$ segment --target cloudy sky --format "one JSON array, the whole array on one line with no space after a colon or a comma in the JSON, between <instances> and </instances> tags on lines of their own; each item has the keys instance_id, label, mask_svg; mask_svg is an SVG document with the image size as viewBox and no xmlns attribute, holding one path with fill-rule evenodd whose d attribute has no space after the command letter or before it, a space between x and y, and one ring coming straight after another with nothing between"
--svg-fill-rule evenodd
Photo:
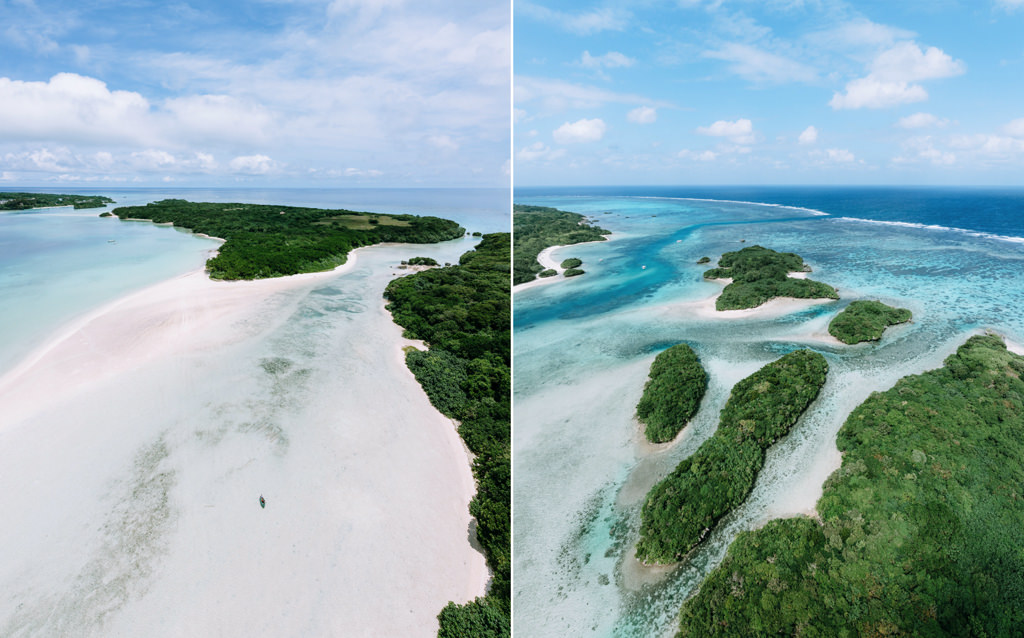
<instances>
[{"instance_id":1,"label":"cloudy sky","mask_svg":"<svg viewBox=\"0 0 1024 638\"><path fill-rule=\"evenodd\" d=\"M667 0L582 2L566 0L518 0L515 5L514 162L516 185L679 184L1024 184L1024 0L919 0L846 2L839 0Z\"/></svg>"},{"instance_id":2,"label":"cloudy sky","mask_svg":"<svg viewBox=\"0 0 1024 638\"><path fill-rule=\"evenodd\" d=\"M510 8L507 0L236 0L188 3L171 0L0 0L0 188L68 183L201 186L266 185L332 187L363 186L507 186L509 177L510 97Z\"/></svg>"}]
</instances>

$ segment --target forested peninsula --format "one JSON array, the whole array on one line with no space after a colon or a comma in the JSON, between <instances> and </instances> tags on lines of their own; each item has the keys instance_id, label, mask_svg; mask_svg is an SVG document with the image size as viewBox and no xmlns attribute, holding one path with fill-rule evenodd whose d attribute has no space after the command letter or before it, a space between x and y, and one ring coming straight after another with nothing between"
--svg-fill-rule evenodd
<instances>
[{"instance_id":1,"label":"forested peninsula","mask_svg":"<svg viewBox=\"0 0 1024 638\"><path fill-rule=\"evenodd\" d=\"M288 206L232 203L199 203L176 199L167 199L142 206L118 207L112 213L123 220L144 220L167 224L225 240L217 255L206 262L210 278L231 280L267 278L330 270L346 262L348 253L354 248L386 242L433 243L462 237L466 230L454 222L436 217L401 214L391 215Z\"/></svg>"},{"instance_id":2,"label":"forested peninsula","mask_svg":"<svg viewBox=\"0 0 1024 638\"><path fill-rule=\"evenodd\" d=\"M658 354L651 366L648 380L636 408L639 421L644 425L646 438L652 443L664 443L672 440L692 418L698 409L707 387L707 375L696 354L687 344L677 344Z\"/></svg>"},{"instance_id":3,"label":"forested peninsula","mask_svg":"<svg viewBox=\"0 0 1024 638\"><path fill-rule=\"evenodd\" d=\"M939 369L903 378L887 392L875 393L852 412L838 433L837 446L843 454L842 466L827 480L817 508L819 518L794 518L772 521L761 529L739 534L721 563L682 609L679 637L774 635L830 636L1019 636L1024 623L1024 425L1024 357L1008 352L999 336L972 336Z\"/></svg>"},{"instance_id":4,"label":"forested peninsula","mask_svg":"<svg viewBox=\"0 0 1024 638\"><path fill-rule=\"evenodd\" d=\"M887 327L910 321L912 317L911 311L903 308L895 308L877 301L856 300L852 302L838 315L831 321L828 327L828 332L844 343L850 345L867 341L879 341Z\"/></svg>"},{"instance_id":5,"label":"forested peninsula","mask_svg":"<svg viewBox=\"0 0 1024 638\"><path fill-rule=\"evenodd\" d=\"M384 294L395 322L405 328L405 336L426 341L429 350L409 349L405 361L434 405L443 414L460 422L459 433L474 456L473 468L478 490L469 507L477 522L477 535L494 578L486 595L462 606L451 603L439 614L440 638L503 637L510 636L511 536L511 425L511 300L509 278L511 239L508 233L486 234L474 250L462 255L458 265L427 270L391 281Z\"/></svg>"},{"instance_id":6,"label":"forested peninsula","mask_svg":"<svg viewBox=\"0 0 1024 638\"><path fill-rule=\"evenodd\" d=\"M728 310L754 308L776 297L839 299L839 295L833 287L814 280L788 277L790 272L809 272L810 268L805 264L800 256L793 253L781 253L756 245L737 251L723 253L717 267L706 271L703 277L707 279L732 279L716 300L716 309L720 311Z\"/></svg>"},{"instance_id":7,"label":"forested peninsula","mask_svg":"<svg viewBox=\"0 0 1024 638\"><path fill-rule=\"evenodd\" d=\"M82 195L11 192L0 192L0 210L8 210L13 211L47 207L72 206L76 209L99 208L115 201L111 198L103 196L93 195L88 196Z\"/></svg>"},{"instance_id":8,"label":"forested peninsula","mask_svg":"<svg viewBox=\"0 0 1024 638\"><path fill-rule=\"evenodd\" d=\"M643 506L640 534L635 555L643 562L675 563L697 545L718 521L747 497L764 462L765 452L773 443L786 434L817 396L825 381L828 365L822 355L808 350L796 350L767 365L735 385L721 414L718 429L695 453L681 462L672 473L652 488Z\"/></svg>"},{"instance_id":9,"label":"forested peninsula","mask_svg":"<svg viewBox=\"0 0 1024 638\"><path fill-rule=\"evenodd\" d=\"M594 241L604 241L611 231L595 226L591 226L583 215L547 207L515 204L513 210L513 283L517 285L534 280L544 269L536 258L545 248ZM572 274L584 274L580 271ZM551 275L558 274L552 271Z\"/></svg>"}]
</instances>

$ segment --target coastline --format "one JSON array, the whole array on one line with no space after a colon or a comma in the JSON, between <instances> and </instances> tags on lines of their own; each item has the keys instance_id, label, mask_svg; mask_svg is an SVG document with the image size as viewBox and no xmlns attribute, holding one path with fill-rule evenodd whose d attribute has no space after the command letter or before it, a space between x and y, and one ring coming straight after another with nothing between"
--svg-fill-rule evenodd
<instances>
[{"instance_id":1,"label":"coastline","mask_svg":"<svg viewBox=\"0 0 1024 638\"><path fill-rule=\"evenodd\" d=\"M512 291L513 293L567 279L563 274L564 270L560 266L561 261L555 259L552 255L554 251L571 246L576 246L594 243L606 243L614 240L616 234L605 235L606 239L602 241L597 241L581 242L577 244L559 245L550 246L542 250L537 256L537 260L543 268L556 270L557 274L549 277L542 278L538 276L533 280L513 286Z\"/></svg>"},{"instance_id":2,"label":"coastline","mask_svg":"<svg viewBox=\"0 0 1024 638\"><path fill-rule=\"evenodd\" d=\"M437 615L449 600L463 603L483 594L490 576L482 554L470 545L468 504L476 490L468 453L451 420L436 411L404 362L401 347L410 343L378 297L389 279L399 274L396 244L364 247L350 251L347 262L330 271L251 281L212 281L201 268L127 295L70 322L0 378L0 398L6 409L0 436L44 451L52 460L35 469L26 459L8 466L29 480L40 471L32 487L11 505L9 533L22 551L18 564L38 562L51 543L38 533L56 514L46 495L65 488L74 502L96 504L96 513L79 504L67 515L76 523L56 525L51 535L69 538L61 547L76 543L75 526L102 529L103 497L124 457L153 437L177 441L201 425L185 418L182 430L151 431L152 426L113 416L92 433L77 430L78 414L91 414L97 400L114 415L134 399L129 389L135 379L161 379L167 369L185 378L171 380L166 390L152 387L150 410L174 412L174 404L219 400L215 390L194 386L195 398L177 393L195 385L187 376L235 359L292 319L301 301L320 285L343 289L358 261L361 267L353 289L365 292L358 334L349 337L358 347L336 347L338 356L350 358L353 377L328 375L318 380L324 390L309 399L312 431L294 430L285 457L267 456L229 432L217 465L208 466L201 450L179 442L179 457L162 463L180 481L168 498L176 513L174 532L151 582L138 587L150 593L111 615L107 629L148 623L204 633L259 624L262 613L243 620L239 605L292 611L291 622L314 622L317 628L381 635L434 635ZM268 503L266 510L248 508L230 518L239 482L255 474L276 477L262 480ZM253 634L289 634L287 612ZM0 575L11 591L32 586L15 583L19 565L10 565ZM301 616L330 600L337 605L334 615ZM82 440L117 441L113 448L72 447ZM78 551L87 557L98 542L87 533ZM382 407L372 391L384 383L390 400ZM231 470L219 478L228 488L196 478ZM76 483L81 467L92 467L96 477ZM287 461L296 454L318 459L316 464ZM124 577L145 580L147 569ZM296 539L309 543L294 556ZM163 609L166 599L176 600L176 608ZM65 561L74 570L84 559ZM195 557L192 536L202 544ZM294 517L267 518L274 511ZM317 575L318 586L309 588L311 575ZM194 500L182 496L197 489Z\"/></svg>"}]
</instances>

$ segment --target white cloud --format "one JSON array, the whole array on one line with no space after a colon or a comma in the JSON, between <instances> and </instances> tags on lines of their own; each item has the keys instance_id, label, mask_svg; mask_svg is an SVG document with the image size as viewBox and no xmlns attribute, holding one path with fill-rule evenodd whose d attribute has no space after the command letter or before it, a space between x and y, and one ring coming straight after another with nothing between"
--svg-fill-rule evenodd
<instances>
[{"instance_id":1,"label":"white cloud","mask_svg":"<svg viewBox=\"0 0 1024 638\"><path fill-rule=\"evenodd\" d=\"M937 128L943 128L949 124L949 120L940 118L932 114L923 112L919 112L902 118L898 121L897 126L906 129Z\"/></svg>"},{"instance_id":2,"label":"white cloud","mask_svg":"<svg viewBox=\"0 0 1024 638\"><path fill-rule=\"evenodd\" d=\"M845 95L836 92L828 104L834 109L885 108L916 102L928 100L928 94L922 86L905 82L884 82L869 76L864 78L860 78L847 83Z\"/></svg>"},{"instance_id":3,"label":"white cloud","mask_svg":"<svg viewBox=\"0 0 1024 638\"><path fill-rule=\"evenodd\" d=\"M1024 8L1024 0L996 0L996 5L1000 7L1009 12L1014 11L1018 9Z\"/></svg>"},{"instance_id":4,"label":"white cloud","mask_svg":"<svg viewBox=\"0 0 1024 638\"><path fill-rule=\"evenodd\" d=\"M600 56L594 56L585 50L582 55L580 65L586 68L614 68L627 67L631 66L635 63L634 59L630 58L619 52L612 51Z\"/></svg>"},{"instance_id":5,"label":"white cloud","mask_svg":"<svg viewBox=\"0 0 1024 638\"><path fill-rule=\"evenodd\" d=\"M843 165L857 163L857 159L853 153L846 149L831 148L823 150L813 150L809 152L809 156L818 160L818 164L839 164Z\"/></svg>"},{"instance_id":6,"label":"white cloud","mask_svg":"<svg viewBox=\"0 0 1024 638\"><path fill-rule=\"evenodd\" d=\"M688 149L683 149L676 154L678 158L696 161L707 162L714 161L718 156L718 154L710 150L700 151L692 151Z\"/></svg>"},{"instance_id":7,"label":"white cloud","mask_svg":"<svg viewBox=\"0 0 1024 638\"><path fill-rule=\"evenodd\" d=\"M895 42L901 40L908 40L916 36L914 32L899 28L873 22L864 18L858 18L844 23L838 26L811 34L807 39L817 46L831 48L860 48L867 47L876 48L886 46L890 46Z\"/></svg>"},{"instance_id":8,"label":"white cloud","mask_svg":"<svg viewBox=\"0 0 1024 638\"><path fill-rule=\"evenodd\" d=\"M798 142L803 145L807 145L815 143L818 138L818 130L812 125L806 128L798 137Z\"/></svg>"},{"instance_id":9,"label":"white cloud","mask_svg":"<svg viewBox=\"0 0 1024 638\"><path fill-rule=\"evenodd\" d=\"M724 137L736 144L750 144L756 141L756 137L751 120L744 118L733 121L719 120L706 127L697 127L696 132L703 135L718 137Z\"/></svg>"},{"instance_id":10,"label":"white cloud","mask_svg":"<svg viewBox=\"0 0 1024 638\"><path fill-rule=\"evenodd\" d=\"M793 82L810 82L816 79L817 73L813 68L796 61L746 44L728 43L716 50L705 51L702 56L731 62L730 71L752 82L779 84Z\"/></svg>"},{"instance_id":11,"label":"white cloud","mask_svg":"<svg viewBox=\"0 0 1024 638\"><path fill-rule=\"evenodd\" d=\"M255 155L241 156L236 157L229 162L230 169L235 173L253 175L265 175L274 171L277 167L276 163L268 156L260 154Z\"/></svg>"},{"instance_id":12,"label":"white cloud","mask_svg":"<svg viewBox=\"0 0 1024 638\"><path fill-rule=\"evenodd\" d=\"M436 148L443 151L457 151L461 146L448 135L433 135L427 137L427 141Z\"/></svg>"},{"instance_id":13,"label":"white cloud","mask_svg":"<svg viewBox=\"0 0 1024 638\"><path fill-rule=\"evenodd\" d=\"M634 123L643 124L647 124L654 123L657 118L657 112L654 108L646 106L640 106L628 112L627 116L627 120Z\"/></svg>"},{"instance_id":14,"label":"white cloud","mask_svg":"<svg viewBox=\"0 0 1024 638\"><path fill-rule=\"evenodd\" d=\"M913 82L957 76L965 72L966 66L962 61L956 60L936 47L930 47L923 51L915 42L902 42L880 53L873 61L868 76L847 82L845 94L835 93L830 103L833 109L884 108L927 100L927 91L920 85Z\"/></svg>"},{"instance_id":15,"label":"white cloud","mask_svg":"<svg viewBox=\"0 0 1024 638\"><path fill-rule=\"evenodd\" d=\"M554 10L528 2L516 2L516 13L550 24L579 35L589 35L608 30L620 31L624 29L631 15L628 11L610 8L602 8L573 14Z\"/></svg>"},{"instance_id":16,"label":"white cloud","mask_svg":"<svg viewBox=\"0 0 1024 638\"><path fill-rule=\"evenodd\" d=\"M572 123L566 122L553 132L553 137L556 142L560 144L582 143L598 141L602 139L606 130L606 125L603 120L597 118L592 119L581 119Z\"/></svg>"},{"instance_id":17,"label":"white cloud","mask_svg":"<svg viewBox=\"0 0 1024 638\"><path fill-rule=\"evenodd\" d=\"M1004 127L1004 131L1009 135L1015 137L1020 137L1024 138L1024 118L1019 118L1010 122ZM1020 1L1024 4L1024 0Z\"/></svg>"},{"instance_id":18,"label":"white cloud","mask_svg":"<svg viewBox=\"0 0 1024 638\"><path fill-rule=\"evenodd\" d=\"M552 160L557 159L565 155L565 149L559 149L553 150L542 142L538 141L530 145L519 150L516 155L516 159L525 161L544 160Z\"/></svg>"},{"instance_id":19,"label":"white cloud","mask_svg":"<svg viewBox=\"0 0 1024 638\"><path fill-rule=\"evenodd\" d=\"M871 67L871 75L883 81L900 82L908 82L951 77L963 74L966 70L966 66L961 60L956 60L936 47L930 47L923 51L915 42L903 42L883 52L876 58Z\"/></svg>"},{"instance_id":20,"label":"white cloud","mask_svg":"<svg viewBox=\"0 0 1024 638\"><path fill-rule=\"evenodd\" d=\"M645 103L654 107L670 107L671 103L649 99L641 95L626 93L619 93L602 88L549 79L524 76L516 76L514 80L514 97L517 104L539 101L548 112L556 112L567 109L588 109L595 108L607 103L623 103L628 104Z\"/></svg>"}]
</instances>

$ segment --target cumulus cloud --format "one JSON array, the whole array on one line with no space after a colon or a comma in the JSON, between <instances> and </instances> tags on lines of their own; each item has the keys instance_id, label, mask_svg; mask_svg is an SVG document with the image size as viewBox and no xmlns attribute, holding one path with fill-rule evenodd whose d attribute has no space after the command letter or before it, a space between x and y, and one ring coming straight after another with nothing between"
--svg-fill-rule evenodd
<instances>
[{"instance_id":1,"label":"cumulus cloud","mask_svg":"<svg viewBox=\"0 0 1024 638\"><path fill-rule=\"evenodd\" d=\"M757 140L751 120L744 118L733 121L719 120L706 127L697 127L696 132L703 135L727 138L735 144L750 144Z\"/></svg>"},{"instance_id":2,"label":"cumulus cloud","mask_svg":"<svg viewBox=\"0 0 1024 638\"><path fill-rule=\"evenodd\" d=\"M241 156L233 158L228 165L232 171L239 174L256 175L265 175L276 170L277 166L275 162L268 156L260 154L255 155Z\"/></svg>"},{"instance_id":3,"label":"cumulus cloud","mask_svg":"<svg viewBox=\"0 0 1024 638\"><path fill-rule=\"evenodd\" d=\"M427 137L427 142L439 150L450 152L458 150L461 146L448 135L432 135Z\"/></svg>"},{"instance_id":4,"label":"cumulus cloud","mask_svg":"<svg viewBox=\"0 0 1024 638\"><path fill-rule=\"evenodd\" d=\"M798 137L798 142L803 145L807 145L815 143L818 138L818 130L812 125L806 128Z\"/></svg>"},{"instance_id":5,"label":"cumulus cloud","mask_svg":"<svg viewBox=\"0 0 1024 638\"><path fill-rule=\"evenodd\" d=\"M919 112L902 118L898 121L897 126L906 129L939 128L943 128L949 124L949 120L940 118L932 114L923 112Z\"/></svg>"},{"instance_id":6,"label":"cumulus cloud","mask_svg":"<svg viewBox=\"0 0 1024 638\"><path fill-rule=\"evenodd\" d=\"M844 94L836 92L829 104L835 109L884 108L927 100L927 91L915 82L956 76L964 73L967 67L962 61L956 60L936 47L921 49L915 42L902 42L880 53L873 61L868 75L848 82Z\"/></svg>"},{"instance_id":7,"label":"cumulus cloud","mask_svg":"<svg viewBox=\"0 0 1024 638\"><path fill-rule=\"evenodd\" d=\"M627 120L634 123L643 124L647 124L654 123L657 118L657 112L654 108L646 106L640 106L628 112L627 116Z\"/></svg>"},{"instance_id":8,"label":"cumulus cloud","mask_svg":"<svg viewBox=\"0 0 1024 638\"><path fill-rule=\"evenodd\" d=\"M606 130L606 125L603 120L597 118L592 119L581 119L572 123L566 122L553 132L553 138L557 143L562 144L582 143L598 141L602 139Z\"/></svg>"},{"instance_id":9,"label":"cumulus cloud","mask_svg":"<svg viewBox=\"0 0 1024 638\"><path fill-rule=\"evenodd\" d=\"M1019 118L1010 122L1004 127L1004 131L1009 135L1015 137L1020 137L1024 138L1024 118Z\"/></svg>"}]
</instances>

